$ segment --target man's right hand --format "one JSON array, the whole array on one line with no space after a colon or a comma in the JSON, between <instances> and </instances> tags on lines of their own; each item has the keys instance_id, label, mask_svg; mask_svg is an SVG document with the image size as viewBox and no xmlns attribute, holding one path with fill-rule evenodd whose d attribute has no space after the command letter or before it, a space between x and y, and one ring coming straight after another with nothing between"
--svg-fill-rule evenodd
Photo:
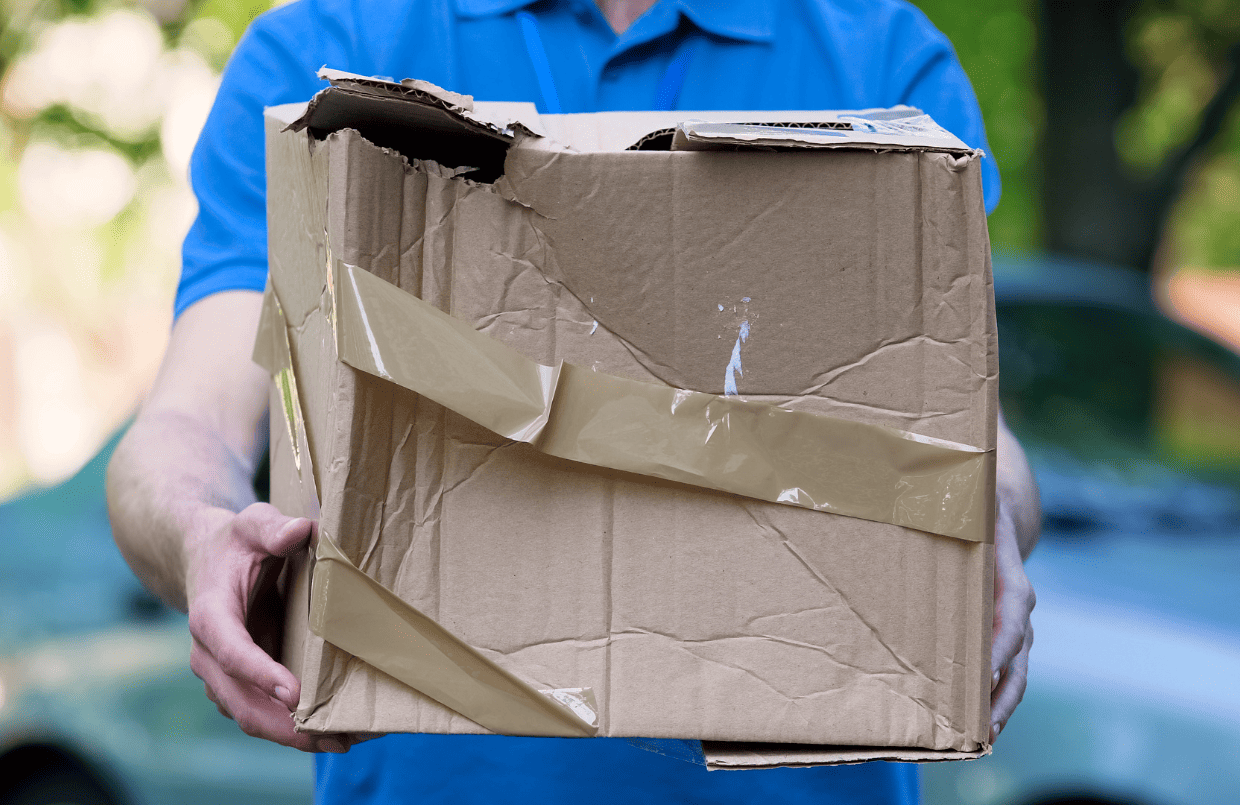
<instances>
[{"instance_id":1,"label":"man's right hand","mask_svg":"<svg viewBox=\"0 0 1240 805\"><path fill-rule=\"evenodd\" d=\"M239 513L214 508L203 514L201 533L186 536L186 584L190 629L193 639L190 661L191 669L205 684L206 694L224 715L234 719L245 733L308 752L345 752L349 743L344 736L317 736L294 732L291 716L301 695L297 677L258 646L247 629L250 602L265 565L304 548L314 525L309 519L284 517L274 506L256 502ZM270 613L278 619L283 613Z\"/></svg>"},{"instance_id":2,"label":"man's right hand","mask_svg":"<svg viewBox=\"0 0 1240 805\"><path fill-rule=\"evenodd\" d=\"M304 547L314 525L310 520L285 517L273 506L255 502L253 475L266 446L269 377L250 358L261 308L261 294L244 290L211 295L188 308L176 322L159 375L137 418L117 448L108 471L108 501L114 537L131 567L146 586L170 605L188 613L194 642L189 664L206 685L207 695L247 733L308 751L346 751L350 736L315 736L294 732L291 714L301 696L297 678L257 644L246 627L255 621L282 622L280 603L253 594L266 566ZM249 612L253 597L255 606L271 606L271 613Z\"/></svg>"}]
</instances>

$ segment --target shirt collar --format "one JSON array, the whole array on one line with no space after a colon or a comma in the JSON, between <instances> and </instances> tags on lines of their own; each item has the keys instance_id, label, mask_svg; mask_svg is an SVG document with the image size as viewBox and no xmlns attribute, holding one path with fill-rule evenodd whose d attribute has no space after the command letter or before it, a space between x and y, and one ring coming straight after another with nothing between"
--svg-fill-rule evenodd
<instances>
[{"instance_id":1,"label":"shirt collar","mask_svg":"<svg viewBox=\"0 0 1240 805\"><path fill-rule=\"evenodd\" d=\"M774 3L769 0L659 0L660 4L673 6L679 9L695 24L703 30L722 37L750 41L769 41L774 36ZM475 18L505 14L534 4L540 0L455 0L458 15ZM593 3L595 0L572 0L581 3Z\"/></svg>"}]
</instances>

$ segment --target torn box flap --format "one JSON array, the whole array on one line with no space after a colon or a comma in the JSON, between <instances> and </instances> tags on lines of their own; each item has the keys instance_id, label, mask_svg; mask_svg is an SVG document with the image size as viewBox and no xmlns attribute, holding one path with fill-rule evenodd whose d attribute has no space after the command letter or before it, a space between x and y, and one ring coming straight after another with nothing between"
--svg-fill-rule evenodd
<instances>
[{"instance_id":1,"label":"torn box flap","mask_svg":"<svg viewBox=\"0 0 1240 805\"><path fill-rule=\"evenodd\" d=\"M405 79L398 83L383 77L369 77L330 68L323 66L316 75L321 79L326 80L334 87L361 86L400 97L411 95L432 102L437 102L448 108L467 114L473 111L473 97L457 93L437 86L429 82L415 79Z\"/></svg>"},{"instance_id":2,"label":"torn box flap","mask_svg":"<svg viewBox=\"0 0 1240 805\"><path fill-rule=\"evenodd\" d=\"M335 87L364 87L374 92L401 98L413 98L432 105L441 105L469 120L504 133L522 132L544 137L535 103L529 102L491 101L475 102L474 97L447 90L427 81L407 78L398 83L379 77L367 77L323 67L317 75Z\"/></svg>"},{"instance_id":3,"label":"torn box flap","mask_svg":"<svg viewBox=\"0 0 1240 805\"><path fill-rule=\"evenodd\" d=\"M539 119L546 140L527 143L522 147L550 150L565 148L582 153L617 152L637 150L669 150L673 133L678 125L687 118L714 123L734 123L741 121L750 124L814 127L829 126L850 127L836 119L839 114L850 114L818 110L764 110L739 112L735 110L697 110L690 112L682 111L643 111L601 112L582 114L543 115Z\"/></svg>"},{"instance_id":4,"label":"torn box flap","mask_svg":"<svg viewBox=\"0 0 1240 805\"><path fill-rule=\"evenodd\" d=\"M318 74L332 85L313 96L303 115L288 127L295 131L307 129L319 139L335 131L348 128L357 130L369 141L379 146L396 150L410 158L431 160L450 167L468 167L499 175L508 148L520 134L538 136L536 119L521 104L475 104L471 97L447 91L427 82L409 80L399 83L379 78L370 78L323 68ZM521 119L503 119L502 114L518 112Z\"/></svg>"},{"instance_id":5,"label":"torn box flap","mask_svg":"<svg viewBox=\"0 0 1240 805\"><path fill-rule=\"evenodd\" d=\"M672 135L671 150L711 150L741 147L836 148L854 148L879 150L904 149L971 153L975 151L936 123L929 115L914 107L901 106L888 109L824 113L819 121L812 123L752 121L748 122L724 122L694 119L679 123Z\"/></svg>"}]
</instances>

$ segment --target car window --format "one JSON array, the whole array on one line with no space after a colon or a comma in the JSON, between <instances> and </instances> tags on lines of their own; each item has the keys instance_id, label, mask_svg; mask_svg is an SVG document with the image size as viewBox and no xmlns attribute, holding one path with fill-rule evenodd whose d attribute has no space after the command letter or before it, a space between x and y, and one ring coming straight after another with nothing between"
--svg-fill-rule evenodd
<instances>
[{"instance_id":1,"label":"car window","mask_svg":"<svg viewBox=\"0 0 1240 805\"><path fill-rule=\"evenodd\" d=\"M1090 306L1024 303L1001 306L998 311L1001 397L1007 422L1025 444L1038 474L1050 527L1097 527L1099 523L1131 529L1214 530L1240 521L1240 358L1207 339L1153 313Z\"/></svg>"}]
</instances>

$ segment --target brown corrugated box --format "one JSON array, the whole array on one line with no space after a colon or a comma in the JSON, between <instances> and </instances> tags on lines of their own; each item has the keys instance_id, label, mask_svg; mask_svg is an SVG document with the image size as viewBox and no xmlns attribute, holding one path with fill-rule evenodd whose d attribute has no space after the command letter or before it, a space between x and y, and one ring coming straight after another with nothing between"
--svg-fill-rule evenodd
<instances>
[{"instance_id":1,"label":"brown corrugated box","mask_svg":"<svg viewBox=\"0 0 1240 805\"><path fill-rule=\"evenodd\" d=\"M977 153L909 109L858 115L827 112L626 113L539 116L529 104L483 104L414 81L399 85L328 73L334 84L310 104L267 111L270 325L288 347L258 345L255 355L269 365L288 363L273 392L272 500L285 512L319 517L319 562L303 561L296 573L284 659L303 680L296 725L306 731L472 733L486 729L310 631L311 594L326 595L326 567L350 566L465 644L479 657L536 691L576 691L556 699L595 718L598 736L702 739L712 768L975 757L988 751L993 545L565 460L497 434L386 378L344 363L339 353L343 288L364 272L432 305L545 368L567 363L603 374L893 429L908 439L988 452L975 511L978 534L993 530L997 363L990 261ZM333 564L323 559L328 543L343 556ZM366 630L337 626L349 641Z\"/></svg>"}]
</instances>

